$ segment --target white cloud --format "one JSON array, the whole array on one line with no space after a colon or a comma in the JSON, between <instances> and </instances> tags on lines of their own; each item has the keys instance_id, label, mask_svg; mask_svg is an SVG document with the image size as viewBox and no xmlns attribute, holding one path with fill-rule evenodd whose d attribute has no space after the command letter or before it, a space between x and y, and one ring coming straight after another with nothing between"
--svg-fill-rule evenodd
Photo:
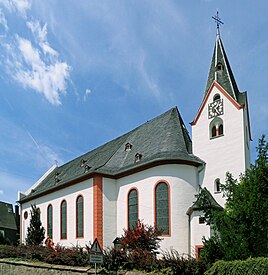
<instances>
[{"instance_id":1,"label":"white cloud","mask_svg":"<svg viewBox=\"0 0 268 275\"><path fill-rule=\"evenodd\" d=\"M0 190L0 195L3 195L4 193L4 191L2 190Z\"/></svg>"},{"instance_id":2,"label":"white cloud","mask_svg":"<svg viewBox=\"0 0 268 275\"><path fill-rule=\"evenodd\" d=\"M17 12L24 16L26 15L27 10L31 8L31 1L29 0L0 0L0 4L1 4L7 9L11 12Z\"/></svg>"},{"instance_id":3,"label":"white cloud","mask_svg":"<svg viewBox=\"0 0 268 275\"><path fill-rule=\"evenodd\" d=\"M84 96L83 100L84 98L84 102L86 102L87 98L89 95L90 94L92 93L92 90L87 88L85 92Z\"/></svg>"},{"instance_id":4,"label":"white cloud","mask_svg":"<svg viewBox=\"0 0 268 275\"><path fill-rule=\"evenodd\" d=\"M45 54L51 55L54 56L58 56L58 54L49 44L47 40L47 24L43 24L45 25L42 27L41 26L39 22L40 21L31 21L27 22L27 24L28 27L32 32L35 37L36 42L37 42Z\"/></svg>"},{"instance_id":5,"label":"white cloud","mask_svg":"<svg viewBox=\"0 0 268 275\"><path fill-rule=\"evenodd\" d=\"M6 48L9 54L9 57L6 62L8 73L18 82L23 85L24 88L30 88L41 94L43 94L49 102L55 105L61 104L60 95L66 93L66 83L69 77L71 67L65 62L59 61L55 54L49 54L49 57L42 55L38 48L33 46L32 42L17 35L14 44L6 44Z\"/></svg>"},{"instance_id":6,"label":"white cloud","mask_svg":"<svg viewBox=\"0 0 268 275\"><path fill-rule=\"evenodd\" d=\"M27 39L17 34L12 33L12 30L8 30L8 23L0 8L0 22L4 27L7 34L1 44L1 45L4 50L3 58L6 71L11 77L26 89L32 89L38 93L43 95L52 105L61 105L61 95L66 94L67 82L69 79L71 67L66 62L62 62L59 58L59 53L51 47L47 39L47 24L41 25L38 20L27 20L26 11L31 8L31 1L27 0L0 0L0 4L15 15L18 13L25 16L22 18L18 18L18 20L23 20L32 33L32 39Z\"/></svg>"},{"instance_id":7,"label":"white cloud","mask_svg":"<svg viewBox=\"0 0 268 275\"><path fill-rule=\"evenodd\" d=\"M7 21L5 17L5 16L0 8L0 24L4 27L5 33L8 29Z\"/></svg>"}]
</instances>

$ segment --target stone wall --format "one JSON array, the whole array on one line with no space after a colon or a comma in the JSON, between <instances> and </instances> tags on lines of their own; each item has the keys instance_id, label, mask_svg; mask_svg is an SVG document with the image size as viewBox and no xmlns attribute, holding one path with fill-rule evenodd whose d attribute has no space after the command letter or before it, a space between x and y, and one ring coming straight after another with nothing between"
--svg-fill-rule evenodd
<instances>
[{"instance_id":1,"label":"stone wall","mask_svg":"<svg viewBox=\"0 0 268 275\"><path fill-rule=\"evenodd\" d=\"M85 267L75 267L59 265L54 265L38 262L13 261L8 259L0 259L0 274L3 275L27 275L31 274L38 275L65 275L88 274L94 274L95 270L91 268ZM98 270L98 274L108 274L100 271L102 270Z\"/></svg>"}]
</instances>

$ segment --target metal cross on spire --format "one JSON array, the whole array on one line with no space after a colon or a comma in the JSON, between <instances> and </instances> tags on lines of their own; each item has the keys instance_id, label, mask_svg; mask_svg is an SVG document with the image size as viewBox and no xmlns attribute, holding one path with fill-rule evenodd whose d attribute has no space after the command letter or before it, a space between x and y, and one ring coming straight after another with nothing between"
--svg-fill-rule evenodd
<instances>
[{"instance_id":1,"label":"metal cross on spire","mask_svg":"<svg viewBox=\"0 0 268 275\"><path fill-rule=\"evenodd\" d=\"M217 26L217 35L221 34L220 33L219 30L219 26L222 24L224 24L221 20L220 16L219 18L219 13L217 10L216 16L212 16L212 17L214 20Z\"/></svg>"}]
</instances>

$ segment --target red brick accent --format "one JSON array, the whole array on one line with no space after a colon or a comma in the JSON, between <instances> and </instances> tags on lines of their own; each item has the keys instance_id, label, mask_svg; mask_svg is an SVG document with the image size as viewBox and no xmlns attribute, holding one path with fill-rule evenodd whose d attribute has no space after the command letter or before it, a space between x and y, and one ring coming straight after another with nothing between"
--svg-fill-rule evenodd
<instances>
[{"instance_id":1,"label":"red brick accent","mask_svg":"<svg viewBox=\"0 0 268 275\"><path fill-rule=\"evenodd\" d=\"M94 237L93 239L97 238L101 248L103 248L103 189L102 176L100 175L95 175L93 179L93 211L94 215L93 219L94 233Z\"/></svg>"}]
</instances>

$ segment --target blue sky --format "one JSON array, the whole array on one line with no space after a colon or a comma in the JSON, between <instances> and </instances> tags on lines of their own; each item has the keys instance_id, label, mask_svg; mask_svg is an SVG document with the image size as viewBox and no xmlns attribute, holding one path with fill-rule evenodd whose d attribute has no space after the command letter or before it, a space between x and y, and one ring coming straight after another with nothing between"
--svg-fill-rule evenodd
<instances>
[{"instance_id":1,"label":"blue sky","mask_svg":"<svg viewBox=\"0 0 268 275\"><path fill-rule=\"evenodd\" d=\"M248 91L252 136L252 161L255 157L255 148L261 134L268 134L268 68L267 64L268 46L268 1L230 0L176 0L127 0L123 1L85 0L67 0L63 1L49 0L0 0L0 140L0 200L15 203L18 190L25 191L39 179L56 161L60 165L140 125L177 105L190 133L191 131L189 124L195 116L202 100L215 41L216 27L211 17L219 10L224 25L221 28L221 36L240 91Z\"/></svg>"}]
</instances>

